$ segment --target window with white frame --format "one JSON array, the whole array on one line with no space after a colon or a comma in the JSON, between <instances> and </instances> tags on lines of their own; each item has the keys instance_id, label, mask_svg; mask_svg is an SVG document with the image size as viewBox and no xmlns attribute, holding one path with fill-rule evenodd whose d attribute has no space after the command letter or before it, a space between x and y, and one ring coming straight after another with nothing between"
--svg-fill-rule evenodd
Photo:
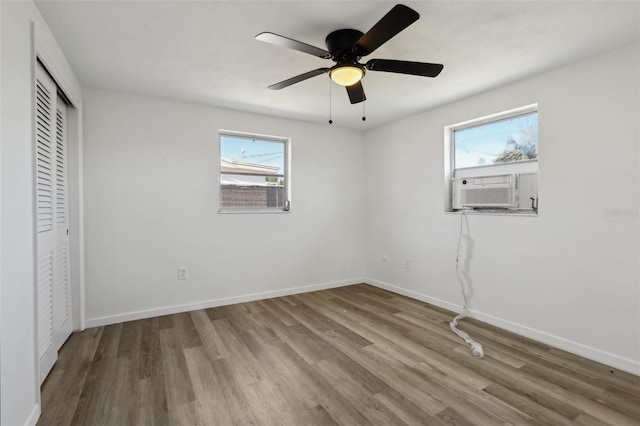
<instances>
[{"instance_id":1,"label":"window with white frame","mask_svg":"<svg viewBox=\"0 0 640 426\"><path fill-rule=\"evenodd\" d=\"M289 158L290 140L286 138L258 135L226 131L219 131L219 165L220 169L219 180L219 213L234 212L278 212L289 211L290 205Z\"/></svg>"},{"instance_id":2,"label":"window with white frame","mask_svg":"<svg viewBox=\"0 0 640 426\"><path fill-rule=\"evenodd\" d=\"M538 171L538 117L537 104L524 107L455 124L445 127L445 183L446 189L445 211L455 211L466 209L488 212L521 213L538 213L537 175Z\"/></svg>"}]
</instances>

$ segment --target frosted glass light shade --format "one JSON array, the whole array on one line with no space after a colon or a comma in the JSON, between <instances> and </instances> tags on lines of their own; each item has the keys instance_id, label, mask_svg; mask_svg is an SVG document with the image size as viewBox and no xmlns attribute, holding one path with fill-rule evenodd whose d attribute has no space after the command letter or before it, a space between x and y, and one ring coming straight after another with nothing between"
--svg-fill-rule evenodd
<instances>
[{"instance_id":1,"label":"frosted glass light shade","mask_svg":"<svg viewBox=\"0 0 640 426\"><path fill-rule=\"evenodd\" d=\"M342 86L350 86L359 82L364 75L364 70L360 67L349 65L343 65L335 68L330 71L330 76L333 81L338 84Z\"/></svg>"}]
</instances>

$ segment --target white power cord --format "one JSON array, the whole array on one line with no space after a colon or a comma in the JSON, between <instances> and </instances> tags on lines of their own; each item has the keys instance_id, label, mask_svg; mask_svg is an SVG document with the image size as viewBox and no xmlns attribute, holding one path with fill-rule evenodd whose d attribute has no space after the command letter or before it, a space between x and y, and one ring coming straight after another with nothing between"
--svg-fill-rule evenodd
<instances>
[{"instance_id":1,"label":"white power cord","mask_svg":"<svg viewBox=\"0 0 640 426\"><path fill-rule=\"evenodd\" d=\"M464 281L460 268L460 261L459 263L461 241L463 229L463 221L466 216L465 210L461 210L461 215L459 236L456 255L456 274L461 287L464 303L463 309L462 313L454 318L449 324L452 331L466 342L470 346L471 352L474 357L479 359L484 357L482 345L474 341L469 335L469 334L461 330L457 329L458 321L466 318L469 314L469 305L467 295L465 290Z\"/></svg>"}]
</instances>

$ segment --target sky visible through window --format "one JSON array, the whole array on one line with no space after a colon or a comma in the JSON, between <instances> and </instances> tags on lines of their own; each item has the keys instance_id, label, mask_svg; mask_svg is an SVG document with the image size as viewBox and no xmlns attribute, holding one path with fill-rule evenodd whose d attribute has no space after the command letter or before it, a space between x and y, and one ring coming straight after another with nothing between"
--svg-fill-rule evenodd
<instances>
[{"instance_id":1,"label":"sky visible through window","mask_svg":"<svg viewBox=\"0 0 640 426\"><path fill-rule=\"evenodd\" d=\"M267 141L264 140L221 136L220 143L221 157L225 157L232 160L275 166L279 167L279 173L282 173L284 169L284 156L285 144L281 142Z\"/></svg>"},{"instance_id":2,"label":"sky visible through window","mask_svg":"<svg viewBox=\"0 0 640 426\"><path fill-rule=\"evenodd\" d=\"M461 129L455 131L455 168L461 168L495 164L496 157L506 150L513 149L515 145L507 143L511 140L515 141L517 145L534 144L537 152L538 140L538 120L537 113L532 113L487 124Z\"/></svg>"}]
</instances>

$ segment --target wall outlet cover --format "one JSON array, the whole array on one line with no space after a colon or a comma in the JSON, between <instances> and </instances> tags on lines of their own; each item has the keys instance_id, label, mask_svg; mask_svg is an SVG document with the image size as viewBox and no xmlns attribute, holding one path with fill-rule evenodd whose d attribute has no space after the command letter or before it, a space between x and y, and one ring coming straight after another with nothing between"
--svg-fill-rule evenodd
<instances>
[{"instance_id":1,"label":"wall outlet cover","mask_svg":"<svg viewBox=\"0 0 640 426\"><path fill-rule=\"evenodd\" d=\"M178 270L178 280L186 280L188 277L187 272L187 268L185 267L179 267Z\"/></svg>"}]
</instances>

